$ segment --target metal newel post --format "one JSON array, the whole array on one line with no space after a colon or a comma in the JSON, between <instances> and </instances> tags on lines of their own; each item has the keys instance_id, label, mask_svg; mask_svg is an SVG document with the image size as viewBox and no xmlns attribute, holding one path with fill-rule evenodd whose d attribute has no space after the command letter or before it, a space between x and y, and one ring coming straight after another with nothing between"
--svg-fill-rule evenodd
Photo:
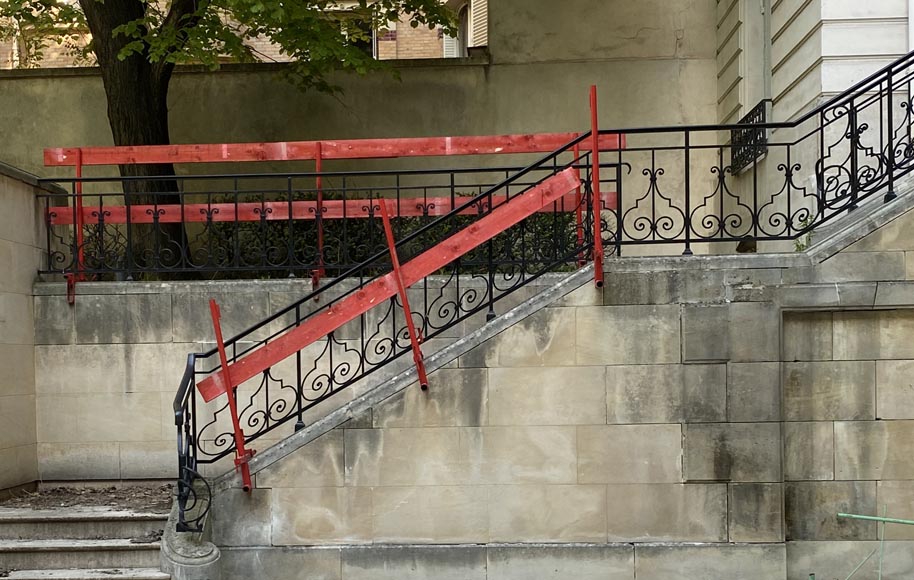
<instances>
[{"instance_id":1,"label":"metal newel post","mask_svg":"<svg viewBox=\"0 0 914 580\"><path fill-rule=\"evenodd\" d=\"M594 215L593 251L594 261L594 283L597 288L602 288L604 283L603 263L604 257L602 238L602 217L600 204L602 197L600 192L599 133L597 98L597 86L592 85L590 91L591 117L592 159L592 200Z\"/></svg>"}]
</instances>

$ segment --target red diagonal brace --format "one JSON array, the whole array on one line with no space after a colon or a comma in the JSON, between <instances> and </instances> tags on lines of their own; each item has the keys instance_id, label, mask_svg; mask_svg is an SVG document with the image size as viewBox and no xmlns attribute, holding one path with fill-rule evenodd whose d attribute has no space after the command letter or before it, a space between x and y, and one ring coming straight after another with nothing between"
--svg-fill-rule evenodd
<instances>
[{"instance_id":1,"label":"red diagonal brace","mask_svg":"<svg viewBox=\"0 0 914 580\"><path fill-rule=\"evenodd\" d=\"M255 453L255 450L245 450L245 437L240 424L235 397L231 395L228 397L231 419L233 424L236 455L234 462L236 467L240 467L244 491L249 492L252 488L252 484L249 465L248 463ZM210 307L221 364L221 370L225 383L234 385L231 380L231 374L228 364L220 322L220 311L215 299L210 299Z\"/></svg>"},{"instance_id":2,"label":"red diagonal brace","mask_svg":"<svg viewBox=\"0 0 914 580\"><path fill-rule=\"evenodd\" d=\"M409 303L406 288L403 279L387 207L387 200L380 199L380 208L393 268L393 272L397 283L397 289L400 296L413 352L413 357L417 371L421 390L428 390L428 381L420 344L421 340L415 328Z\"/></svg>"},{"instance_id":3,"label":"red diagonal brace","mask_svg":"<svg viewBox=\"0 0 914 580\"><path fill-rule=\"evenodd\" d=\"M393 271L374 280L341 301L312 316L306 323L291 329L232 364L230 373L216 373L201 381L197 386L204 400L209 401L287 358L396 294L397 284ZM512 226L581 185L572 168L568 168L527 191L514 197L510 202L497 207L470 225L401 266L402 283L407 287L430 275Z\"/></svg>"}]
</instances>

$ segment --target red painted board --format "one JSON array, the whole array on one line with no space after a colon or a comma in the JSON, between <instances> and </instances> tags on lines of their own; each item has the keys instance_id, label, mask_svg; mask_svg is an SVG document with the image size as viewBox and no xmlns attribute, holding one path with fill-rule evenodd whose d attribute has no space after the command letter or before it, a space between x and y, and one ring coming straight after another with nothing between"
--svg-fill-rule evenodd
<instances>
[{"instance_id":1,"label":"red painted board","mask_svg":"<svg viewBox=\"0 0 914 580\"><path fill-rule=\"evenodd\" d=\"M534 213L539 209L572 191L582 184L570 167L513 199L511 203L500 206L470 225L403 265L401 271L403 283L407 288ZM229 366L231 386L236 386L257 375L393 296L397 291L397 285L392 272L373 281L348 297L313 316L303 325L292 329ZM196 385L206 402L228 391L223 372L211 375Z\"/></svg>"},{"instance_id":2,"label":"red painted board","mask_svg":"<svg viewBox=\"0 0 914 580\"><path fill-rule=\"evenodd\" d=\"M130 224L152 224L157 211L159 223L205 223L210 213L213 222L247 222L260 221L262 213L267 221L285 221L289 219L290 204L282 201L258 202L240 203L236 207L234 203L167 205L130 205ZM390 199L388 203L394 217L443 216L456 207L470 201L472 197L455 197L453 205L450 197L404 199L397 205ZM328 200L322 202L324 219L365 218L377 214L378 202L372 199L374 210L370 211L368 200ZM127 224L127 206L90 206L83 207L83 223L90 225L99 223L102 215L106 224ZM313 201L296 201L291 204L292 220L315 220L318 204ZM48 209L49 225L73 225L73 207L53 207ZM568 194L557 200L558 207L550 206L539 209L539 213L571 212L575 210L575 194ZM601 196L604 208L614 207L615 193L602 191ZM478 211L475 205L461 211L460 215L476 215ZM493 201L496 206L503 204L506 199L502 196L495 196Z\"/></svg>"},{"instance_id":3,"label":"red painted board","mask_svg":"<svg viewBox=\"0 0 914 580\"><path fill-rule=\"evenodd\" d=\"M547 133L540 134L346 140L257 143L203 144L113 147L49 148L44 151L45 166L76 166L79 150L83 166L133 164L237 162L312 160L317 158L319 149L322 159L356 159L526 153L547 153L555 150L576 137L576 133ZM624 135L609 134L600 136L600 149L615 150L624 147ZM581 151L588 151L591 144L581 142Z\"/></svg>"}]
</instances>

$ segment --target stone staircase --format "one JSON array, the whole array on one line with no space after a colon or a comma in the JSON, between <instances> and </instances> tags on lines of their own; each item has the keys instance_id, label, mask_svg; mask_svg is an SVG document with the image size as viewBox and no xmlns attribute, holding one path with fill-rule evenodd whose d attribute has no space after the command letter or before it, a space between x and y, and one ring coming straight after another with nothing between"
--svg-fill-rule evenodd
<instances>
[{"instance_id":1,"label":"stone staircase","mask_svg":"<svg viewBox=\"0 0 914 580\"><path fill-rule=\"evenodd\" d=\"M0 508L0 577L6 577L10 580L41 580L45 579L78 580L169 580L170 576L159 571L160 536L168 514L136 512L102 507L64 507L57 509Z\"/></svg>"}]
</instances>

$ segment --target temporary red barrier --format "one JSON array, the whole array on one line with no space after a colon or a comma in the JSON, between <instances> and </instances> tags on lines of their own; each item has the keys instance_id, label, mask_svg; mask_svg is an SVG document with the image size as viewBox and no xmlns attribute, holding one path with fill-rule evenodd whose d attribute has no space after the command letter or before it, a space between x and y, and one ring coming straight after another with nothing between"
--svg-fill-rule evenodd
<instances>
[{"instance_id":1,"label":"temporary red barrier","mask_svg":"<svg viewBox=\"0 0 914 580\"><path fill-rule=\"evenodd\" d=\"M397 294L399 285L409 287L549 204L574 191L581 183L572 168L568 168L521 194L516 195L509 203L498 206L463 229L401 266L399 278L393 271L378 278L337 303L329 305L300 326L294 328L229 365L224 366L223 372L211 375L197 385L204 400L209 401L259 374Z\"/></svg>"},{"instance_id":2,"label":"temporary red barrier","mask_svg":"<svg viewBox=\"0 0 914 580\"><path fill-rule=\"evenodd\" d=\"M315 220L318 213L322 219L346 219L367 218L373 216L379 208L379 199L374 199L370 208L365 199L343 200L242 202L238 203L201 203L150 205L129 205L130 224L169 223L240 222L269 221L287 221L290 217L295 220ZM472 197L438 197L403 199L388 206L391 217L404 217L441 216L466 203L472 201ZM83 207L81 224L91 224L98 223L100 215L104 215L104 223L109 224L127 224L128 207L123 205L88 205ZM574 192L557 200L556 207L541 208L538 213L569 212L581 213L580 192ZM52 207L48 210L48 224L53 225L72 225L74 221L74 211L72 207ZM602 192L601 201L607 207L612 207L615 202L615 192ZM461 211L461 215L478 215L478 207L471 206ZM504 196L492 199L493 206L497 206L505 202ZM579 227L581 240L584 231Z\"/></svg>"},{"instance_id":3,"label":"temporary red barrier","mask_svg":"<svg viewBox=\"0 0 914 580\"><path fill-rule=\"evenodd\" d=\"M579 135L573 133L534 134L381 139L335 140L260 143L209 144L68 148L45 148L44 161L46 166L80 166L139 164L240 162L354 159L541 153L547 153L558 149ZM624 134L607 134L599 137L599 148L605 150L624 148ZM582 143L582 150L589 151L593 143Z\"/></svg>"}]
</instances>

